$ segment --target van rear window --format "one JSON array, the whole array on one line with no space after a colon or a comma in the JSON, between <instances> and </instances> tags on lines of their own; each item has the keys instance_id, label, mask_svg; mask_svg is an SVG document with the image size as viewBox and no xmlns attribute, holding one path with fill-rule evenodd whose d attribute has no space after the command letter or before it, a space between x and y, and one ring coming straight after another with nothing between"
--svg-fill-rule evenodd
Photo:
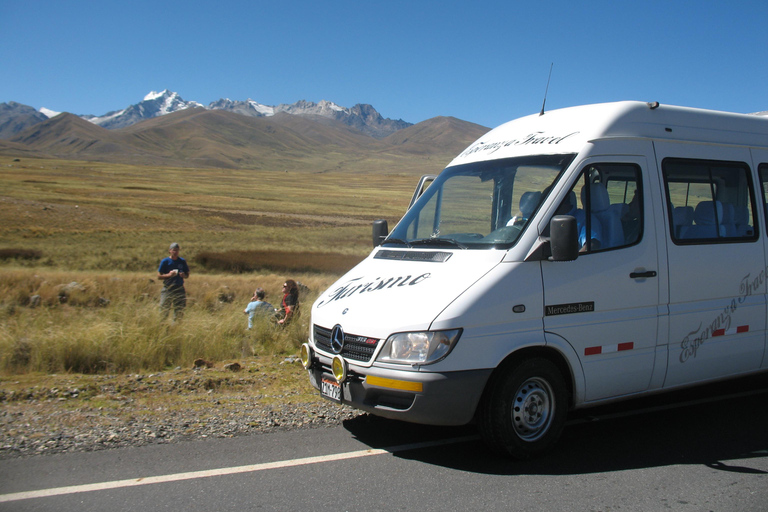
<instances>
[{"instance_id":1,"label":"van rear window","mask_svg":"<svg viewBox=\"0 0 768 512\"><path fill-rule=\"evenodd\" d=\"M750 241L757 239L754 198L754 191L749 166L742 162L733 162L668 158L663 160L662 167L666 191L671 238L675 243L686 244Z\"/></svg>"}]
</instances>

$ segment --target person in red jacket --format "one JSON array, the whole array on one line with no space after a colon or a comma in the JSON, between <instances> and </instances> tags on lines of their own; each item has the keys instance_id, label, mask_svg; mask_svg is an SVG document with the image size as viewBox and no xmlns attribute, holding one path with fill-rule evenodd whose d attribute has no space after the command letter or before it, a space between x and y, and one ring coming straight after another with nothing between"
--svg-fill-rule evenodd
<instances>
[{"instance_id":1,"label":"person in red jacket","mask_svg":"<svg viewBox=\"0 0 768 512\"><path fill-rule=\"evenodd\" d=\"M283 325L287 325L298 312L299 304L299 292L297 283L291 279L285 281L283 288L283 298L281 304L283 317L278 320L278 324Z\"/></svg>"}]
</instances>

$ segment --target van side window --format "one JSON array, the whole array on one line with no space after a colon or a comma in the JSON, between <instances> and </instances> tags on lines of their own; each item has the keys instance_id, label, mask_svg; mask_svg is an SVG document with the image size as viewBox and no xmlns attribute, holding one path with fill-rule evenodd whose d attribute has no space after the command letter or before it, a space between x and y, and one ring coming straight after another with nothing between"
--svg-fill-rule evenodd
<instances>
[{"instance_id":1,"label":"van side window","mask_svg":"<svg viewBox=\"0 0 768 512\"><path fill-rule=\"evenodd\" d=\"M766 218L768 218L768 164L764 163L758 166L760 181L761 179L762 197L763 207L766 214ZM768 230L768 222L766 228Z\"/></svg>"},{"instance_id":2,"label":"van side window","mask_svg":"<svg viewBox=\"0 0 768 512\"><path fill-rule=\"evenodd\" d=\"M749 167L746 163L667 158L662 161L662 167L667 197L668 214L672 239L676 244L750 241L757 238L754 215L753 190Z\"/></svg>"},{"instance_id":3,"label":"van side window","mask_svg":"<svg viewBox=\"0 0 768 512\"><path fill-rule=\"evenodd\" d=\"M579 178L558 210L559 214L576 217L581 253L585 253L615 249L635 244L642 238L643 226L643 210L642 191L639 166L633 164L615 163L591 164L583 170Z\"/></svg>"}]
</instances>

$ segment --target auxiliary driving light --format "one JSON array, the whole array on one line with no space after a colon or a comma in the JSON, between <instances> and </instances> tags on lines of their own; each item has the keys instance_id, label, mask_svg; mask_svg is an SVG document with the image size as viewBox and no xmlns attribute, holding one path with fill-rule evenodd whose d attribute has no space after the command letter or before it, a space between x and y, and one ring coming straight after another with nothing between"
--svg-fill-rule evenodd
<instances>
[{"instance_id":1,"label":"auxiliary driving light","mask_svg":"<svg viewBox=\"0 0 768 512\"><path fill-rule=\"evenodd\" d=\"M300 360L303 367L307 370L311 369L312 363L312 352L311 348L308 343L303 343L300 348Z\"/></svg>"},{"instance_id":2,"label":"auxiliary driving light","mask_svg":"<svg viewBox=\"0 0 768 512\"><path fill-rule=\"evenodd\" d=\"M339 384L345 381L347 376L347 363L341 356L337 355L333 357L331 369L334 377Z\"/></svg>"}]
</instances>

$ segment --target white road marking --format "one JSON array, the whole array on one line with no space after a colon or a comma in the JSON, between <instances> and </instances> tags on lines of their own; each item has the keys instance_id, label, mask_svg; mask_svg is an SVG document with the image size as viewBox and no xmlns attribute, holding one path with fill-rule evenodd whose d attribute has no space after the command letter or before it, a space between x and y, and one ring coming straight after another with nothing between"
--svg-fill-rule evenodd
<instances>
[{"instance_id":1,"label":"white road marking","mask_svg":"<svg viewBox=\"0 0 768 512\"><path fill-rule=\"evenodd\" d=\"M138 478L37 490L5 494L0 496L0 503L88 492L180 481L284 468L365 457L458 443L479 439L478 435L448 439L403 445L379 449L370 449L327 455L241 466Z\"/></svg>"},{"instance_id":2,"label":"white road marking","mask_svg":"<svg viewBox=\"0 0 768 512\"><path fill-rule=\"evenodd\" d=\"M478 440L480 436L475 435L463 437L409 444L379 449L371 449L320 456L217 469L105 482L5 494L0 496L0 503L55 496L129 487L187 480L291 467L351 459L445 445ZM573 425L608 419L613 419L666 410L672 408L677 409L684 406L715 402L724 399L739 398L766 393L768 390L758 389L726 395L674 403L610 414L603 414L597 417L588 417L580 419L569 420L566 425Z\"/></svg>"}]
</instances>

